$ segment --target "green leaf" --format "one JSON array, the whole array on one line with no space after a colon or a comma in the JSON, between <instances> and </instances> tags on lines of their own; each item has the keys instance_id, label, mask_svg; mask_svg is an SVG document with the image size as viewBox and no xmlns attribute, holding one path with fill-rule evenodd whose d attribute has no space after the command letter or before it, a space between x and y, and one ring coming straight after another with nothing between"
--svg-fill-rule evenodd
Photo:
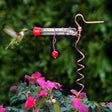
<instances>
[{"instance_id":1,"label":"green leaf","mask_svg":"<svg viewBox=\"0 0 112 112\"><path fill-rule=\"evenodd\" d=\"M62 94L59 90L55 90L55 95L54 93L55 97L61 98Z\"/></svg>"},{"instance_id":2,"label":"green leaf","mask_svg":"<svg viewBox=\"0 0 112 112\"><path fill-rule=\"evenodd\" d=\"M94 110L96 106L95 105L91 105L91 108Z\"/></svg>"},{"instance_id":3,"label":"green leaf","mask_svg":"<svg viewBox=\"0 0 112 112\"><path fill-rule=\"evenodd\" d=\"M26 100L26 96L25 95L21 95L19 98L19 100Z\"/></svg>"},{"instance_id":4,"label":"green leaf","mask_svg":"<svg viewBox=\"0 0 112 112\"><path fill-rule=\"evenodd\" d=\"M109 108L112 112L112 105L108 105Z\"/></svg>"},{"instance_id":5,"label":"green leaf","mask_svg":"<svg viewBox=\"0 0 112 112\"><path fill-rule=\"evenodd\" d=\"M60 108L58 104L54 104L53 106L54 110L54 112L60 112Z\"/></svg>"},{"instance_id":6,"label":"green leaf","mask_svg":"<svg viewBox=\"0 0 112 112\"><path fill-rule=\"evenodd\" d=\"M12 105L18 102L19 101L18 96L13 96L12 98L11 96L10 103Z\"/></svg>"},{"instance_id":7,"label":"green leaf","mask_svg":"<svg viewBox=\"0 0 112 112\"><path fill-rule=\"evenodd\" d=\"M20 85L17 90L20 91L24 89L24 87Z\"/></svg>"}]
</instances>

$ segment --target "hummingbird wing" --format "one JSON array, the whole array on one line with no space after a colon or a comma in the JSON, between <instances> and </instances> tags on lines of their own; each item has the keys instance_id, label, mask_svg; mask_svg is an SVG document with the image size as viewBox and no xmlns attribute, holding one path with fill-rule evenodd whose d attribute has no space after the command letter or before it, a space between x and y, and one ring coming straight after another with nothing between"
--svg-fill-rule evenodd
<instances>
[{"instance_id":1,"label":"hummingbird wing","mask_svg":"<svg viewBox=\"0 0 112 112\"><path fill-rule=\"evenodd\" d=\"M5 32L12 37L18 37L17 31L16 33L12 28L7 26L8 27L6 27L3 29L4 31Z\"/></svg>"}]
</instances>

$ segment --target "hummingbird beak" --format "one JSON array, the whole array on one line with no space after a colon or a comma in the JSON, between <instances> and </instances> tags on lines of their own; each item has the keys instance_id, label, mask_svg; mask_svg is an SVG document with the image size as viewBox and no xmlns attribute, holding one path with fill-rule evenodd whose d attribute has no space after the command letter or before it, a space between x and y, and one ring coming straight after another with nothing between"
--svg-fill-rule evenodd
<instances>
[{"instance_id":1,"label":"hummingbird beak","mask_svg":"<svg viewBox=\"0 0 112 112\"><path fill-rule=\"evenodd\" d=\"M31 30L26 30L25 33L28 32L34 32Z\"/></svg>"},{"instance_id":2,"label":"hummingbird beak","mask_svg":"<svg viewBox=\"0 0 112 112\"><path fill-rule=\"evenodd\" d=\"M29 32L33 32L33 30L29 30Z\"/></svg>"}]
</instances>

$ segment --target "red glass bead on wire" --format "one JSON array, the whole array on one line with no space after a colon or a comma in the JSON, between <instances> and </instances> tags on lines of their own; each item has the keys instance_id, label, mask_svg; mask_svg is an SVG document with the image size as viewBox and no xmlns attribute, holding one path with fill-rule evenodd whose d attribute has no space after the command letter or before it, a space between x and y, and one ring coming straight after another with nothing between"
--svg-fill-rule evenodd
<instances>
[{"instance_id":1,"label":"red glass bead on wire","mask_svg":"<svg viewBox=\"0 0 112 112\"><path fill-rule=\"evenodd\" d=\"M53 51L51 55L52 55L53 58L57 58L59 55L58 51Z\"/></svg>"}]
</instances>

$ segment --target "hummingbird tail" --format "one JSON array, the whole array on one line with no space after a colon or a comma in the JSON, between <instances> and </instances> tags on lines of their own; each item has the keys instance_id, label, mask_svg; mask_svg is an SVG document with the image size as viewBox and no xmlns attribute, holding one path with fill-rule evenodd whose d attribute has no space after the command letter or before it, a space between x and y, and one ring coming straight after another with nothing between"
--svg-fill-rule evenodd
<instances>
[{"instance_id":1,"label":"hummingbird tail","mask_svg":"<svg viewBox=\"0 0 112 112\"><path fill-rule=\"evenodd\" d=\"M6 50L10 47L11 43L10 43L5 47L5 51Z\"/></svg>"}]
</instances>

